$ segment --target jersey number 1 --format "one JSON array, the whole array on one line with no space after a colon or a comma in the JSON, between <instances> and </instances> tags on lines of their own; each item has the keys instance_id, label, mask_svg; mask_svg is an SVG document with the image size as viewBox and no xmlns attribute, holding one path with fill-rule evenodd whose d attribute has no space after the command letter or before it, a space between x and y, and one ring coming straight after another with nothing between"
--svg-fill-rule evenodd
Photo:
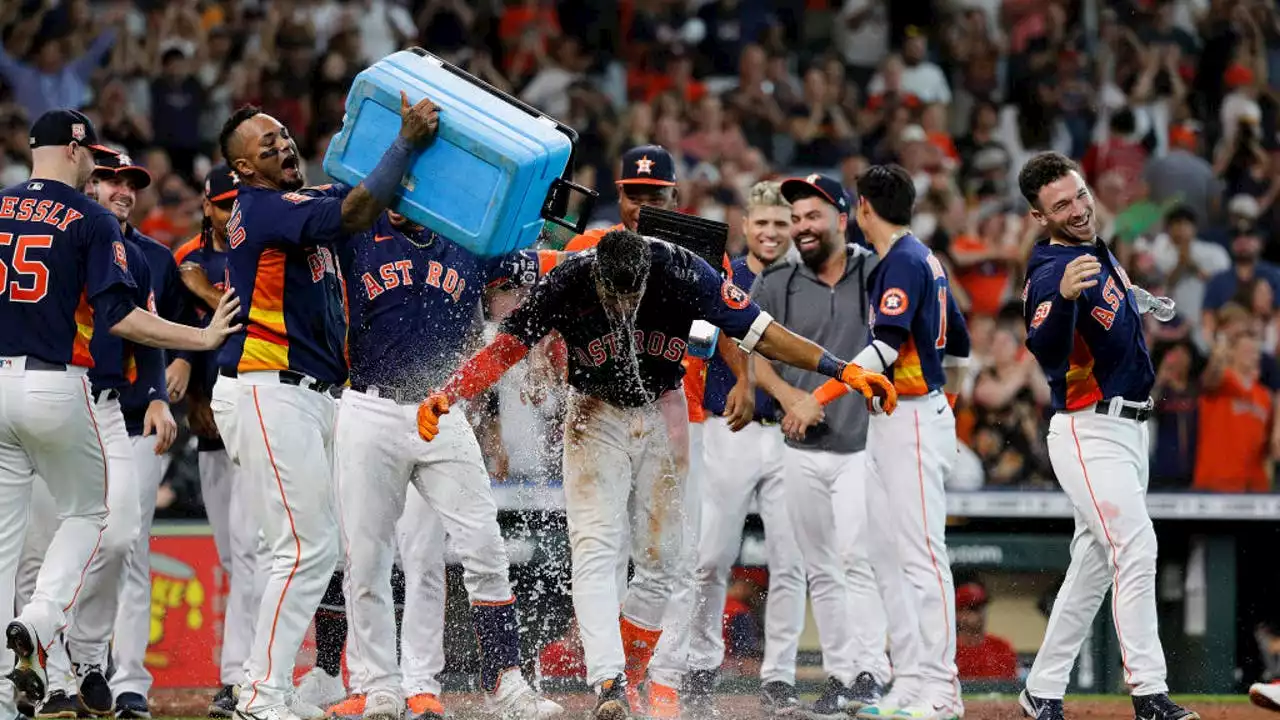
<instances>
[{"instance_id":1,"label":"jersey number 1","mask_svg":"<svg viewBox=\"0 0 1280 720\"><path fill-rule=\"evenodd\" d=\"M938 288L938 294L939 316L939 328L938 335L935 342L935 348L943 350L946 346L948 305L947 302L947 292L946 288Z\"/></svg>"},{"instance_id":2,"label":"jersey number 1","mask_svg":"<svg viewBox=\"0 0 1280 720\"><path fill-rule=\"evenodd\" d=\"M11 264L16 277L10 282L9 277L10 268L0 258L0 297L8 290L12 302L38 303L47 295L49 275L48 267L42 262L28 259L27 252L33 248L42 249L51 247L53 240L52 235L16 235L16 245L13 252ZM0 247L15 244L15 236L11 233L0 233ZM28 287L24 287L21 281L24 276L32 279Z\"/></svg>"}]
</instances>

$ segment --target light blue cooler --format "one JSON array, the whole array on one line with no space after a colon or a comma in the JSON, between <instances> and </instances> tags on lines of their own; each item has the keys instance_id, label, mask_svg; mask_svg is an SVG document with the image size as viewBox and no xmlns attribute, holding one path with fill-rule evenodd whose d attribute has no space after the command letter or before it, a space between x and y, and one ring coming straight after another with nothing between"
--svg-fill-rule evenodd
<instances>
[{"instance_id":1,"label":"light blue cooler","mask_svg":"<svg viewBox=\"0 0 1280 720\"><path fill-rule=\"evenodd\" d=\"M340 182L355 185L365 178L400 132L401 90L412 104L429 97L440 109L437 136L412 162L391 209L485 257L497 256L535 245L546 220L581 233L597 193L571 182L576 131L420 48L390 54L356 76L347 98L343 128L330 142L323 164L326 174ZM576 224L566 218L570 190L587 195Z\"/></svg>"}]
</instances>

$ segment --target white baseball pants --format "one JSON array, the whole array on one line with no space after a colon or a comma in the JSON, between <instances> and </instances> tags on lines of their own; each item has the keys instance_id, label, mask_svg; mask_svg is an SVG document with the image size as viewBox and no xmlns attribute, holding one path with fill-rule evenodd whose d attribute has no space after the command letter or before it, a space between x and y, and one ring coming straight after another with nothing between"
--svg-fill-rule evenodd
<instances>
[{"instance_id":1,"label":"white baseball pants","mask_svg":"<svg viewBox=\"0 0 1280 720\"><path fill-rule=\"evenodd\" d=\"M571 547L573 603L583 643L588 683L593 686L624 673L625 661L618 613L643 629L660 629L680 556L689 445L687 407L683 391L674 389L642 408L619 408L593 397L570 392L566 417L563 466L567 521ZM634 574L624 599L619 603L617 561L628 531Z\"/></svg>"},{"instance_id":2,"label":"white baseball pants","mask_svg":"<svg viewBox=\"0 0 1280 720\"><path fill-rule=\"evenodd\" d=\"M15 598L18 563L22 557L35 474L45 477L61 520L53 534L33 592L18 617L34 626L40 643L48 649L66 623L65 613L78 598L87 568L96 553L107 519L107 452L99 430L100 410L92 401L84 368L70 368L64 371L26 371L26 357L0 357L0 597ZM0 710L14 715L12 686L5 682L6 690L0 693ZM7 600L1 604L0 624L7 625L13 616L14 606ZM13 655L7 648L0 648L0 667L12 667Z\"/></svg>"},{"instance_id":3,"label":"white baseball pants","mask_svg":"<svg viewBox=\"0 0 1280 720\"><path fill-rule=\"evenodd\" d=\"M1037 697L1062 699L1077 655L1108 589L1112 590L1112 613L1121 648L1125 680L1135 697L1167 692L1166 665L1158 632L1155 588L1157 541L1146 504L1149 464L1149 435L1146 423L1096 413L1093 407L1076 412L1054 414L1046 440L1054 472L1075 509L1076 530L1071 545L1071 562L1052 609L1044 640L1027 679L1026 689Z\"/></svg>"},{"instance_id":4,"label":"white baseball pants","mask_svg":"<svg viewBox=\"0 0 1280 720\"><path fill-rule=\"evenodd\" d=\"M97 553L84 577L84 586L72 612L72 618L66 632L69 652L73 662L84 665L97 665L105 671L107 664L107 654L118 607L126 561L140 533L141 509L138 474L134 459L133 445L128 436L124 419L117 400L107 400L105 393L97 404L100 431L108 453L108 484L107 503L110 511ZM148 591L145 607L150 608Z\"/></svg>"},{"instance_id":5,"label":"white baseball pants","mask_svg":"<svg viewBox=\"0 0 1280 720\"><path fill-rule=\"evenodd\" d=\"M729 573L740 552L744 522L753 496L764 524L769 574L768 600L765 610L765 648L760 673L761 684L778 681L794 685L798 644L805 622L806 582L803 558L788 514L784 475L784 440L779 428L752 422L735 434L723 417L709 417L704 424L704 484L701 506L701 533L695 577L694 619L691 624L689 665L692 670L717 670L722 664L725 652L722 625Z\"/></svg>"},{"instance_id":6,"label":"white baseball pants","mask_svg":"<svg viewBox=\"0 0 1280 720\"><path fill-rule=\"evenodd\" d=\"M866 505L863 501L866 479L866 453L836 453L787 447L785 476L788 512L803 558L826 674L850 686L861 671L870 672L883 682L888 674L885 646L884 613L866 552Z\"/></svg>"},{"instance_id":7,"label":"white baseball pants","mask_svg":"<svg viewBox=\"0 0 1280 720\"><path fill-rule=\"evenodd\" d=\"M246 679L239 696L238 709L252 713L284 705L287 692L291 690L295 658L339 558L339 543L332 482L335 405L332 397L301 386L282 384L276 372L249 372L238 376L238 422L241 433L235 444L243 474L250 486L250 495L260 497L258 516L272 559L256 621L256 632L245 668Z\"/></svg>"},{"instance_id":8,"label":"white baseball pants","mask_svg":"<svg viewBox=\"0 0 1280 720\"><path fill-rule=\"evenodd\" d=\"M675 570L674 581L662 622L663 633L655 649L649 668L649 678L659 684L679 689L689 666L690 635L695 603L695 572L698 556L703 490L703 423L690 423L689 425L689 460L683 502L683 521L681 551Z\"/></svg>"},{"instance_id":9,"label":"white baseball pants","mask_svg":"<svg viewBox=\"0 0 1280 720\"><path fill-rule=\"evenodd\" d=\"M153 678L145 667L144 661L150 634L150 615L139 610L151 606L150 557L150 537L154 518L157 492L163 476L162 456L155 454L156 437L135 436L130 438L139 495L140 527L132 547L126 558L118 605L114 622L115 633L112 648L115 672L110 681L114 697L126 692L135 692L147 698Z\"/></svg>"},{"instance_id":10,"label":"white baseball pants","mask_svg":"<svg viewBox=\"0 0 1280 720\"><path fill-rule=\"evenodd\" d=\"M441 418L440 435L428 443L418 438L416 422L417 407L348 389L339 405L336 440L338 507L346 556L344 581L350 632L349 649L359 655L364 674L356 684L368 693L377 690L400 692L405 684L392 642L395 635L390 578L394 557L397 525L406 513L406 495L410 483L439 516L444 531L451 536L464 566L464 583L473 604L505 603L512 599L505 546L497 521L497 512L481 450L461 406ZM427 615L443 613L443 606L414 609ZM432 652L410 647L429 664ZM441 533L427 529L428 539ZM406 580L414 572L405 566ZM410 625L407 606L404 627Z\"/></svg>"},{"instance_id":11,"label":"white baseball pants","mask_svg":"<svg viewBox=\"0 0 1280 720\"><path fill-rule=\"evenodd\" d=\"M55 502L44 479L37 475L33 479L29 519L19 568L15 609L19 614L35 591L36 583L54 534L60 523ZM73 695L77 693L77 684L66 649L64 633L52 642L48 650L46 666L49 692L60 691ZM69 623L73 621L74 607L66 612Z\"/></svg>"},{"instance_id":12,"label":"white baseball pants","mask_svg":"<svg viewBox=\"0 0 1280 720\"><path fill-rule=\"evenodd\" d=\"M400 664L405 697L426 693L440 696L441 686L438 677L445 665L443 642L446 592L445 563L446 533L439 515L419 492L407 492L405 510L395 528L401 565L405 580L405 592L400 641Z\"/></svg>"},{"instance_id":13,"label":"white baseball pants","mask_svg":"<svg viewBox=\"0 0 1280 720\"><path fill-rule=\"evenodd\" d=\"M957 456L955 420L945 395L938 393L921 397L901 397L894 415L872 415L869 425L868 504L871 536L884 540L870 545L872 562L888 620L890 651L894 660L895 692L908 701L963 712L955 661L955 591L945 543L946 507L944 481Z\"/></svg>"}]
</instances>

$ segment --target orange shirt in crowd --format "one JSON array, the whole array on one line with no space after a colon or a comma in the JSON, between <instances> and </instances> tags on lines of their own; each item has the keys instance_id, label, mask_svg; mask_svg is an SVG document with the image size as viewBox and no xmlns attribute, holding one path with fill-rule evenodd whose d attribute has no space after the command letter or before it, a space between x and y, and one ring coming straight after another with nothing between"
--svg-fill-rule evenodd
<instances>
[{"instance_id":1,"label":"orange shirt in crowd","mask_svg":"<svg viewBox=\"0 0 1280 720\"><path fill-rule=\"evenodd\" d=\"M998 314L1004 303L1010 280L1008 265L998 262L982 262L956 271L956 280L971 298L971 313L995 317ZM981 237L968 234L961 234L952 241L952 251L957 254L981 252L989 249L989 243Z\"/></svg>"},{"instance_id":2,"label":"orange shirt in crowd","mask_svg":"<svg viewBox=\"0 0 1280 720\"><path fill-rule=\"evenodd\" d=\"M955 659L959 677L963 680L1014 680L1018 679L1016 651L1008 641L987 633L978 645L967 645L958 638Z\"/></svg>"},{"instance_id":3,"label":"orange shirt in crowd","mask_svg":"<svg viewBox=\"0 0 1280 720\"><path fill-rule=\"evenodd\" d=\"M1256 380L1247 385L1232 369L1226 369L1221 383L1216 389L1203 391L1199 399L1199 433L1193 489L1216 492L1266 492L1269 488L1267 473L1270 419L1272 408L1272 396L1266 387Z\"/></svg>"},{"instance_id":4,"label":"orange shirt in crowd","mask_svg":"<svg viewBox=\"0 0 1280 720\"><path fill-rule=\"evenodd\" d=\"M959 154L950 135L945 132L931 132L927 134L928 142L940 150L944 155L953 160L958 162L960 158Z\"/></svg>"}]
</instances>

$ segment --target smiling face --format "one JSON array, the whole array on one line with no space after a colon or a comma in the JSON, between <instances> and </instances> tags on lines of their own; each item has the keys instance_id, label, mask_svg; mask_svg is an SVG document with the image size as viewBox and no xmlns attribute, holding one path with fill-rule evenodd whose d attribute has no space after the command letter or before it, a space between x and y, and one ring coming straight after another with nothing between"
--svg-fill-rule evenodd
<instances>
[{"instance_id":1,"label":"smiling face","mask_svg":"<svg viewBox=\"0 0 1280 720\"><path fill-rule=\"evenodd\" d=\"M265 114L258 114L242 123L235 134L238 148L234 162L234 168L244 180L250 184L284 190L298 190L306 184L300 167L298 148L287 129L277 119Z\"/></svg>"},{"instance_id":2,"label":"smiling face","mask_svg":"<svg viewBox=\"0 0 1280 720\"><path fill-rule=\"evenodd\" d=\"M1043 186L1039 191L1036 204L1031 211L1032 215L1049 233L1051 237L1064 242L1077 243L1092 242L1097 233L1097 222L1093 197L1081 175L1074 170Z\"/></svg>"},{"instance_id":3,"label":"smiling face","mask_svg":"<svg viewBox=\"0 0 1280 720\"><path fill-rule=\"evenodd\" d=\"M618 185L620 213L623 225L629 230L633 230L637 227L640 209L646 205L669 210L675 208L677 195L675 187L646 184L638 184L628 183Z\"/></svg>"},{"instance_id":4,"label":"smiling face","mask_svg":"<svg viewBox=\"0 0 1280 720\"><path fill-rule=\"evenodd\" d=\"M792 226L791 231L792 238L805 264L812 268L818 267L832 255L843 243L847 222L847 216L841 214L828 202L815 195L796 199L792 204L791 215Z\"/></svg>"},{"instance_id":5,"label":"smiling face","mask_svg":"<svg viewBox=\"0 0 1280 720\"><path fill-rule=\"evenodd\" d=\"M767 266L785 254L789 248L791 240L791 209L781 206L759 206L750 209L744 221L747 247L750 254Z\"/></svg>"},{"instance_id":6,"label":"smiling face","mask_svg":"<svg viewBox=\"0 0 1280 720\"><path fill-rule=\"evenodd\" d=\"M114 175L91 179L90 184L95 187L97 202L107 209L121 222L126 222L136 203L137 191L132 181Z\"/></svg>"}]
</instances>

